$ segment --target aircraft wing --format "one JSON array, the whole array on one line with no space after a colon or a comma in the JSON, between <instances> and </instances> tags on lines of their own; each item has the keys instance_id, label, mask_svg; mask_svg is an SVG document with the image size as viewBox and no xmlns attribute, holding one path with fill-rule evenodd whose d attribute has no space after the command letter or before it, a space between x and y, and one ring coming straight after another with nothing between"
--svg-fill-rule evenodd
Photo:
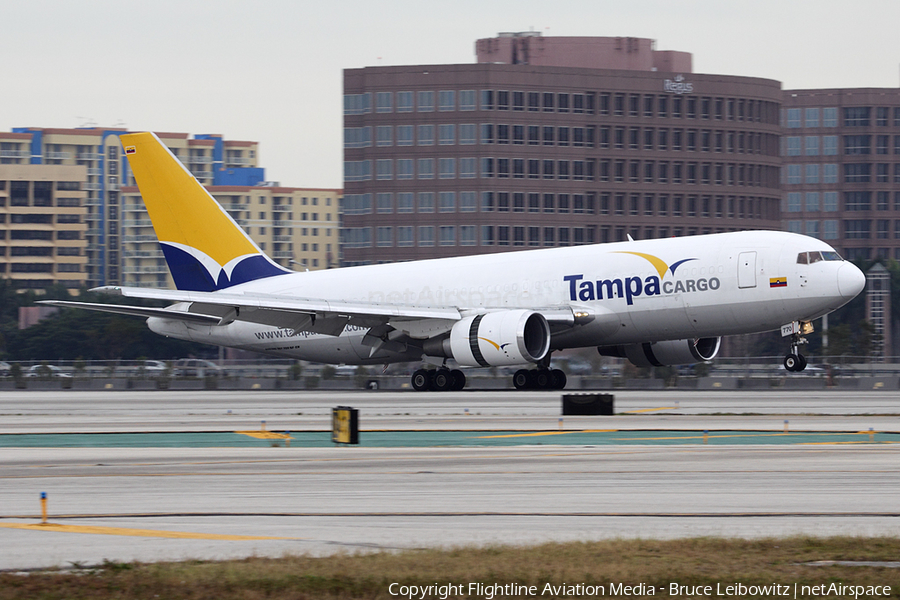
<instances>
[{"instance_id":1,"label":"aircraft wing","mask_svg":"<svg viewBox=\"0 0 900 600\"><path fill-rule=\"evenodd\" d=\"M75 308L134 316L172 318L197 323L211 325L217 324L221 318L209 315L176 311L161 308L108 304L53 300L46 301L38 301L38 303L54 306Z\"/></svg>"},{"instance_id":2,"label":"aircraft wing","mask_svg":"<svg viewBox=\"0 0 900 600\"><path fill-rule=\"evenodd\" d=\"M374 327L390 322L398 325L402 322L416 325L412 328L420 331L423 327L433 333L440 328L446 330L463 316L457 307L431 307L301 298L273 294L213 292L106 286L90 290L118 296L174 302L172 306L161 308L66 301L40 301L44 304L147 317L156 317L209 325L225 325L236 320L339 336L345 325L351 323L366 327ZM567 306L537 309L557 331L582 321L584 317Z\"/></svg>"}]
</instances>

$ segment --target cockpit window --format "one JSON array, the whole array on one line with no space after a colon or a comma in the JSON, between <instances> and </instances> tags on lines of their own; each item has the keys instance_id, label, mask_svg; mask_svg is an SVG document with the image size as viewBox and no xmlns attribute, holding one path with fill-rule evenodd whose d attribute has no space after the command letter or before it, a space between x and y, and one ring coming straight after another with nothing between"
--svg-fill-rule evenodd
<instances>
[{"instance_id":1,"label":"cockpit window","mask_svg":"<svg viewBox=\"0 0 900 600\"><path fill-rule=\"evenodd\" d=\"M822 252L818 251L812 251L808 252L802 252L798 254L797 260L797 264L813 264L822 261L841 261L843 260L837 252L831 251L826 251Z\"/></svg>"}]
</instances>

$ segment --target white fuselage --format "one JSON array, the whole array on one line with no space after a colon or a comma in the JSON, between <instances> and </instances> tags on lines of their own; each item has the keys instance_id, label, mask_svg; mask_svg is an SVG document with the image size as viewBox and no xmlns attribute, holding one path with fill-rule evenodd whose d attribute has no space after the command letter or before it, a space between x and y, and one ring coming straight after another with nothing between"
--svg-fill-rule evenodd
<instances>
[{"instance_id":1,"label":"white fuselage","mask_svg":"<svg viewBox=\"0 0 900 600\"><path fill-rule=\"evenodd\" d=\"M276 276L229 288L229 293L249 292L307 298L328 298L369 303L458 308L464 314L519 308L546 310L568 307L593 315L593 320L552 335L551 348L556 349L695 338L768 331L787 323L814 319L842 306L860 291L865 280L857 267L843 260L823 260L810 264L798 264L798 253L813 251L834 253L832 248L819 240L789 233L756 231L560 248L357 267ZM236 321L222 326L197 325L151 317L149 327L164 335L320 362L355 364L419 360L421 350L400 353L374 353L360 343L369 327L349 325L338 337Z\"/></svg>"}]
</instances>

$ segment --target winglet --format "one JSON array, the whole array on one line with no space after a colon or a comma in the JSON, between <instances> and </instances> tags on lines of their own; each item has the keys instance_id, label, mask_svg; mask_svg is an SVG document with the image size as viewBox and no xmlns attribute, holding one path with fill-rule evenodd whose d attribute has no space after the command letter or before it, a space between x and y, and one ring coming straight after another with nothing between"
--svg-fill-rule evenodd
<instances>
[{"instance_id":1,"label":"winglet","mask_svg":"<svg viewBox=\"0 0 900 600\"><path fill-rule=\"evenodd\" d=\"M221 206L153 133L122 134L121 139L125 153L146 206L176 286L180 290L203 291L215 291L253 280L284 274L290 272L267 257Z\"/></svg>"}]
</instances>

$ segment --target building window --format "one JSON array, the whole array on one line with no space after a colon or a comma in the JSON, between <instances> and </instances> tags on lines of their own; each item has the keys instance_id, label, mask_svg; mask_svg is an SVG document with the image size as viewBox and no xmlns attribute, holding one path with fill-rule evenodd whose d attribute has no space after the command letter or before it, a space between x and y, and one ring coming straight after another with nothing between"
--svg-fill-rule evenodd
<instances>
[{"instance_id":1,"label":"building window","mask_svg":"<svg viewBox=\"0 0 900 600\"><path fill-rule=\"evenodd\" d=\"M439 177L441 179L454 179L456 176L455 168L456 170L456 159L452 158L439 158L439 166L440 170Z\"/></svg>"},{"instance_id":2,"label":"building window","mask_svg":"<svg viewBox=\"0 0 900 600\"><path fill-rule=\"evenodd\" d=\"M444 191L439 193L439 212L444 213L453 213L456 209L456 196L455 192L449 191Z\"/></svg>"},{"instance_id":3,"label":"building window","mask_svg":"<svg viewBox=\"0 0 900 600\"><path fill-rule=\"evenodd\" d=\"M819 164L807 164L806 167L805 179L807 184L819 184Z\"/></svg>"},{"instance_id":4,"label":"building window","mask_svg":"<svg viewBox=\"0 0 900 600\"><path fill-rule=\"evenodd\" d=\"M786 124L787 128L801 128L801 108L789 108L786 112Z\"/></svg>"},{"instance_id":5,"label":"building window","mask_svg":"<svg viewBox=\"0 0 900 600\"><path fill-rule=\"evenodd\" d=\"M461 225L459 228L459 244L462 246L472 246L476 245L476 227L473 225Z\"/></svg>"},{"instance_id":6,"label":"building window","mask_svg":"<svg viewBox=\"0 0 900 600\"><path fill-rule=\"evenodd\" d=\"M417 94L417 112L433 112L435 100L433 91L419 91Z\"/></svg>"},{"instance_id":7,"label":"building window","mask_svg":"<svg viewBox=\"0 0 900 600\"><path fill-rule=\"evenodd\" d=\"M422 180L427 179L434 179L434 158L420 158L418 161L418 179Z\"/></svg>"},{"instance_id":8,"label":"building window","mask_svg":"<svg viewBox=\"0 0 900 600\"><path fill-rule=\"evenodd\" d=\"M474 145L476 142L476 124L459 124L459 145Z\"/></svg>"},{"instance_id":9,"label":"building window","mask_svg":"<svg viewBox=\"0 0 900 600\"><path fill-rule=\"evenodd\" d=\"M435 205L434 192L418 192L418 206L417 213L434 213Z\"/></svg>"},{"instance_id":10,"label":"building window","mask_svg":"<svg viewBox=\"0 0 900 600\"><path fill-rule=\"evenodd\" d=\"M427 124L418 126L418 146L430 146L434 145L435 129L434 125Z\"/></svg>"},{"instance_id":11,"label":"building window","mask_svg":"<svg viewBox=\"0 0 900 600\"><path fill-rule=\"evenodd\" d=\"M443 124L439 126L439 145L455 145L455 125L451 124Z\"/></svg>"},{"instance_id":12,"label":"building window","mask_svg":"<svg viewBox=\"0 0 900 600\"><path fill-rule=\"evenodd\" d=\"M848 135L844 137L844 155L867 155L871 153L871 145L870 140L871 136L867 135Z\"/></svg>"},{"instance_id":13,"label":"building window","mask_svg":"<svg viewBox=\"0 0 900 600\"><path fill-rule=\"evenodd\" d=\"M397 229L397 247L409 247L414 245L414 235L412 226L399 226Z\"/></svg>"},{"instance_id":14,"label":"building window","mask_svg":"<svg viewBox=\"0 0 900 600\"><path fill-rule=\"evenodd\" d=\"M381 227L377 227L376 232L376 245L379 247L389 247L393 245L392 232L392 228L389 226L385 226Z\"/></svg>"},{"instance_id":15,"label":"building window","mask_svg":"<svg viewBox=\"0 0 900 600\"><path fill-rule=\"evenodd\" d=\"M845 183L867 183L871 181L871 164L867 163L853 163L844 165Z\"/></svg>"},{"instance_id":16,"label":"building window","mask_svg":"<svg viewBox=\"0 0 900 600\"><path fill-rule=\"evenodd\" d=\"M397 93L397 112L401 113L408 112L412 112L413 108L413 91L401 91Z\"/></svg>"},{"instance_id":17,"label":"building window","mask_svg":"<svg viewBox=\"0 0 900 600\"><path fill-rule=\"evenodd\" d=\"M447 226L440 226L439 230L440 240L440 246L452 246L456 245L455 228L452 224Z\"/></svg>"},{"instance_id":18,"label":"building window","mask_svg":"<svg viewBox=\"0 0 900 600\"><path fill-rule=\"evenodd\" d=\"M414 209L414 194L410 192L401 192L397 194L397 213L412 213Z\"/></svg>"},{"instance_id":19,"label":"building window","mask_svg":"<svg viewBox=\"0 0 900 600\"><path fill-rule=\"evenodd\" d=\"M376 92L376 113L388 113L392 112L392 104L393 96L392 92Z\"/></svg>"},{"instance_id":20,"label":"building window","mask_svg":"<svg viewBox=\"0 0 900 600\"><path fill-rule=\"evenodd\" d=\"M434 233L434 226L418 226L418 245L421 247L433 247L435 242Z\"/></svg>"},{"instance_id":21,"label":"building window","mask_svg":"<svg viewBox=\"0 0 900 600\"><path fill-rule=\"evenodd\" d=\"M476 107L476 94L475 90L461 90L459 93L459 111L474 111Z\"/></svg>"},{"instance_id":22,"label":"building window","mask_svg":"<svg viewBox=\"0 0 900 600\"><path fill-rule=\"evenodd\" d=\"M856 211L867 211L871 210L871 192L865 191L854 191L852 192L844 192L844 210L849 212Z\"/></svg>"},{"instance_id":23,"label":"building window","mask_svg":"<svg viewBox=\"0 0 900 600\"><path fill-rule=\"evenodd\" d=\"M376 162L376 178L379 180L392 180L392 159L378 159Z\"/></svg>"},{"instance_id":24,"label":"building window","mask_svg":"<svg viewBox=\"0 0 900 600\"><path fill-rule=\"evenodd\" d=\"M378 147L391 147L393 142L392 137L392 126L388 125L389 126L378 126L376 129L376 133L377 141L376 143Z\"/></svg>"},{"instance_id":25,"label":"building window","mask_svg":"<svg viewBox=\"0 0 900 600\"><path fill-rule=\"evenodd\" d=\"M393 212L393 207L392 194L383 192L376 194L376 212L382 214L388 214Z\"/></svg>"},{"instance_id":26,"label":"building window","mask_svg":"<svg viewBox=\"0 0 900 600\"><path fill-rule=\"evenodd\" d=\"M819 120L820 108L805 108L805 127L812 128L819 127Z\"/></svg>"},{"instance_id":27,"label":"building window","mask_svg":"<svg viewBox=\"0 0 900 600\"><path fill-rule=\"evenodd\" d=\"M801 137L797 136L791 136L786 138L786 156L801 156Z\"/></svg>"},{"instance_id":28,"label":"building window","mask_svg":"<svg viewBox=\"0 0 900 600\"><path fill-rule=\"evenodd\" d=\"M806 212L818 212L820 204L820 196L818 192L806 192Z\"/></svg>"},{"instance_id":29,"label":"building window","mask_svg":"<svg viewBox=\"0 0 900 600\"><path fill-rule=\"evenodd\" d=\"M871 220L861 219L856 220L844 220L845 239L870 239L871 235Z\"/></svg>"},{"instance_id":30,"label":"building window","mask_svg":"<svg viewBox=\"0 0 900 600\"><path fill-rule=\"evenodd\" d=\"M844 126L855 127L866 127L870 126L871 107L844 107Z\"/></svg>"},{"instance_id":31,"label":"building window","mask_svg":"<svg viewBox=\"0 0 900 600\"><path fill-rule=\"evenodd\" d=\"M460 192L459 212L475 212L477 207L476 202L476 192L471 191Z\"/></svg>"},{"instance_id":32,"label":"building window","mask_svg":"<svg viewBox=\"0 0 900 600\"><path fill-rule=\"evenodd\" d=\"M826 220L822 222L822 240L833 240L838 239L838 220Z\"/></svg>"},{"instance_id":33,"label":"building window","mask_svg":"<svg viewBox=\"0 0 900 600\"><path fill-rule=\"evenodd\" d=\"M819 136L807 136L805 139L805 152L806 156L819 156Z\"/></svg>"},{"instance_id":34,"label":"building window","mask_svg":"<svg viewBox=\"0 0 900 600\"><path fill-rule=\"evenodd\" d=\"M396 178L399 180L409 180L414 178L414 166L413 159L397 159L396 163Z\"/></svg>"},{"instance_id":35,"label":"building window","mask_svg":"<svg viewBox=\"0 0 900 600\"><path fill-rule=\"evenodd\" d=\"M465 179L476 178L476 158L472 157L459 158L459 177Z\"/></svg>"},{"instance_id":36,"label":"building window","mask_svg":"<svg viewBox=\"0 0 900 600\"><path fill-rule=\"evenodd\" d=\"M439 111L455 111L455 90L443 90L439 92Z\"/></svg>"},{"instance_id":37,"label":"building window","mask_svg":"<svg viewBox=\"0 0 900 600\"><path fill-rule=\"evenodd\" d=\"M397 146L412 146L414 141L413 134L414 136L414 129L412 125L397 125Z\"/></svg>"},{"instance_id":38,"label":"building window","mask_svg":"<svg viewBox=\"0 0 900 600\"><path fill-rule=\"evenodd\" d=\"M837 119L838 111L837 107L828 107L823 109L823 127L837 127Z\"/></svg>"},{"instance_id":39,"label":"building window","mask_svg":"<svg viewBox=\"0 0 900 600\"><path fill-rule=\"evenodd\" d=\"M824 192L823 197L823 211L830 212L836 212L838 209L838 192L831 191L833 192Z\"/></svg>"}]
</instances>

